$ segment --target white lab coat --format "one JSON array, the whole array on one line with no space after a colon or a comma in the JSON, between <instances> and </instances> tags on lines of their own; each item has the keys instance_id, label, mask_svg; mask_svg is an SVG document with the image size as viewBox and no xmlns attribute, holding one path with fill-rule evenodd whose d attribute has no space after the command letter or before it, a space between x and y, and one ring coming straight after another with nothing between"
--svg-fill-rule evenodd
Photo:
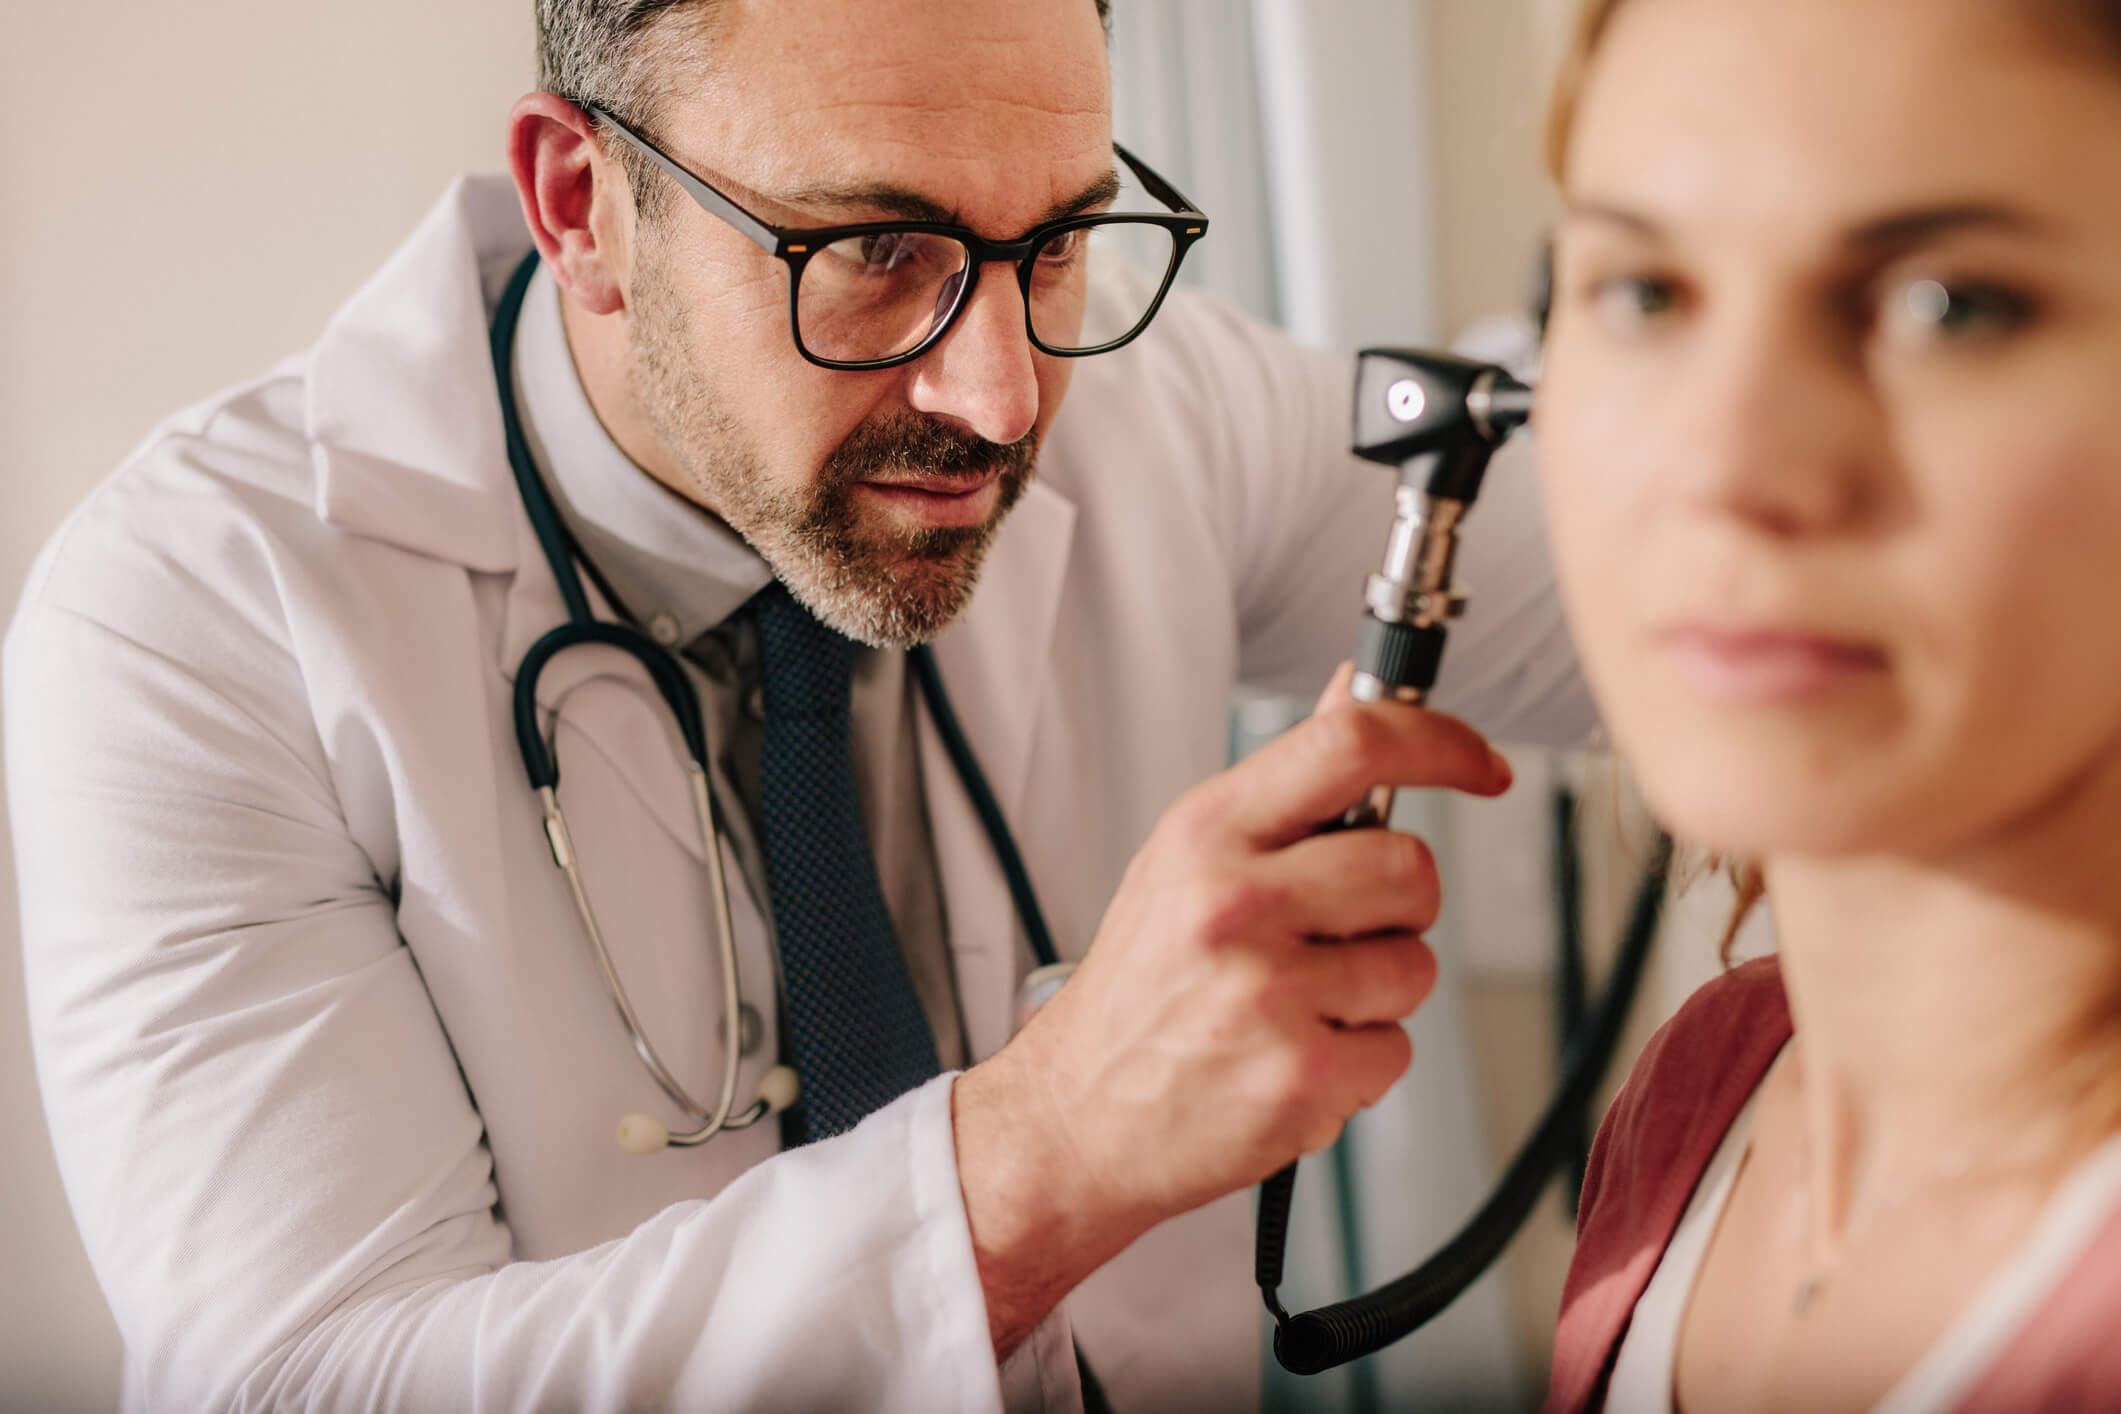
<instances>
[{"instance_id":1,"label":"white lab coat","mask_svg":"<svg viewBox=\"0 0 2121 1414\"><path fill-rule=\"evenodd\" d=\"M463 181L303 356L164 425L60 530L35 568L6 647L7 762L36 1057L67 1191L126 1343L128 1408L967 1410L1074 1405L1077 1338L1120 1408L1253 1407L1262 1359L1246 1194L1163 1226L1087 1282L998 1378L955 1174L947 1076L839 1138L777 1157L774 1125L645 1158L620 1152L612 1130L626 1110L671 1114L629 1050L546 848L509 723L516 662L565 612L513 491L489 367L487 310L528 241L507 183ZM1346 456L1348 361L1304 353L1210 299L1180 293L1135 346L1082 364L1033 486L1005 525L971 606L936 650L965 726L1019 839L1063 952L1080 956L1125 865L1173 797L1224 764L1227 698L1240 678L1312 693L1352 642L1362 580L1382 545L1392 476ZM671 721L631 660L599 649L570 651L546 676L568 811L600 918L649 1031L696 1094L715 1093L720 1052L709 895ZM1448 663L1445 700L1506 737L1579 740L1591 721L1558 614L1529 479L1495 475L1465 555L1480 591ZM1005 1043L1027 949L988 842L925 720L922 766L970 1049L983 1058ZM774 1032L771 957L732 861L747 996ZM742 1098L772 1057L747 1060Z\"/></svg>"}]
</instances>

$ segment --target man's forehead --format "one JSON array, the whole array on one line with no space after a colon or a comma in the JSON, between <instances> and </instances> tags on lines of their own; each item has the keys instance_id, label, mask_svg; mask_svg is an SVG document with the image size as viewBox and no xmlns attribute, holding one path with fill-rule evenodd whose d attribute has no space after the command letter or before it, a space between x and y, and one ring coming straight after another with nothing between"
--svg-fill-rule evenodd
<instances>
[{"instance_id":1,"label":"man's forehead","mask_svg":"<svg viewBox=\"0 0 2121 1414\"><path fill-rule=\"evenodd\" d=\"M907 121L926 115L947 119L958 108L985 109L989 118L1006 121L1006 110L1021 110L1026 117L1090 116L1109 121L1109 76L1103 29L1091 0L719 0L712 41L717 77L731 99L776 109L807 108L823 116L842 106L896 108Z\"/></svg>"},{"instance_id":2,"label":"man's forehead","mask_svg":"<svg viewBox=\"0 0 2121 1414\"><path fill-rule=\"evenodd\" d=\"M685 154L773 199L842 207L870 202L880 215L1025 224L1080 197L1112 173L1110 92L1101 22L1091 0L729 0L713 24L711 71L692 91L673 94L662 125L667 138Z\"/></svg>"}]
</instances>

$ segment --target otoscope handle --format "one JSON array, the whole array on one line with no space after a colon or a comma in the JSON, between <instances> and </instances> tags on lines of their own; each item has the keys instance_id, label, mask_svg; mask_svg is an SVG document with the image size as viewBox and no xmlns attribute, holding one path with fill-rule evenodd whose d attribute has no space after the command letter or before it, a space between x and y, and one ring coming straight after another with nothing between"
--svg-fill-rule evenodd
<instances>
[{"instance_id":1,"label":"otoscope handle","mask_svg":"<svg viewBox=\"0 0 2121 1414\"><path fill-rule=\"evenodd\" d=\"M1478 494L1493 451L1530 415L1530 389L1497 367L1417 350L1364 350L1358 365L1353 437L1355 454L1400 468L1393 523L1380 570L1366 581L1352 692L1360 700L1423 704L1436 680L1447 640L1447 624L1465 605L1453 581L1460 523ZM1530 1199L1519 1192L1529 1176L1542 1182L1552 1166L1536 1142L1530 1158L1520 1157L1518 1184L1492 1202L1472 1227L1430 1264L1380 1292L1323 1310L1291 1315L1279 1300L1296 1164L1291 1164L1262 1185L1255 1251L1255 1278L1276 1325L1275 1354L1292 1372L1314 1373L1380 1347L1434 1314L1486 1266L1500 1246L1494 1230ZM1394 787L1380 784L1328 830L1385 826L1391 814Z\"/></svg>"}]
</instances>

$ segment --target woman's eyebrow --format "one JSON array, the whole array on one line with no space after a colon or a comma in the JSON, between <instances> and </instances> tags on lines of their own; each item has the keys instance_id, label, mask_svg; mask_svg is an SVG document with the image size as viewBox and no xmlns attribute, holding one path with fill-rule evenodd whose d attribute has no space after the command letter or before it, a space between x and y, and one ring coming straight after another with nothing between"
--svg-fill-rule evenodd
<instances>
[{"instance_id":1,"label":"woman's eyebrow","mask_svg":"<svg viewBox=\"0 0 2121 1414\"><path fill-rule=\"evenodd\" d=\"M1842 236L1842 243L1874 252L1908 249L1955 234L1986 231L2046 238L2055 234L2051 224L2031 213L1999 202L1956 202L1932 206L1910 208L1862 221ZM1609 201L1574 199L1564 202L1563 220L1610 225L1645 238L1660 238L1665 234L1663 226L1649 215Z\"/></svg>"},{"instance_id":2,"label":"woman's eyebrow","mask_svg":"<svg viewBox=\"0 0 2121 1414\"><path fill-rule=\"evenodd\" d=\"M2051 224L2021 209L1998 203L1963 202L1896 212L1860 224L1847 235L1847 244L1871 250L1901 251L1965 232L1986 232L2048 238L2055 234Z\"/></svg>"},{"instance_id":3,"label":"woman's eyebrow","mask_svg":"<svg viewBox=\"0 0 2121 1414\"><path fill-rule=\"evenodd\" d=\"M1616 226L1633 234L1650 238L1660 238L1664 233L1660 224L1648 215L1606 201L1569 198L1564 200L1562 218L1565 223L1581 221Z\"/></svg>"}]
</instances>

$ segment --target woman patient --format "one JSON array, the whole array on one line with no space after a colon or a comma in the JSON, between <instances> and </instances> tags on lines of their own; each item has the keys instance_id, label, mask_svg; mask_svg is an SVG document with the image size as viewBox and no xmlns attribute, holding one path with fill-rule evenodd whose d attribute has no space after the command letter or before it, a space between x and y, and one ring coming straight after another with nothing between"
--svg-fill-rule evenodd
<instances>
[{"instance_id":1,"label":"woman patient","mask_svg":"<svg viewBox=\"0 0 2121 1414\"><path fill-rule=\"evenodd\" d=\"M1539 428L1555 546L1584 659L1618 746L1673 831L1763 883L1780 937L1780 958L1737 968L1703 990L1648 1048L1606 1121L1594 1154L1558 1337L1550 1410L2121 1410L2121 0L1609 0L1589 6L1556 103L1554 159L1566 206Z\"/></svg>"}]
</instances>

